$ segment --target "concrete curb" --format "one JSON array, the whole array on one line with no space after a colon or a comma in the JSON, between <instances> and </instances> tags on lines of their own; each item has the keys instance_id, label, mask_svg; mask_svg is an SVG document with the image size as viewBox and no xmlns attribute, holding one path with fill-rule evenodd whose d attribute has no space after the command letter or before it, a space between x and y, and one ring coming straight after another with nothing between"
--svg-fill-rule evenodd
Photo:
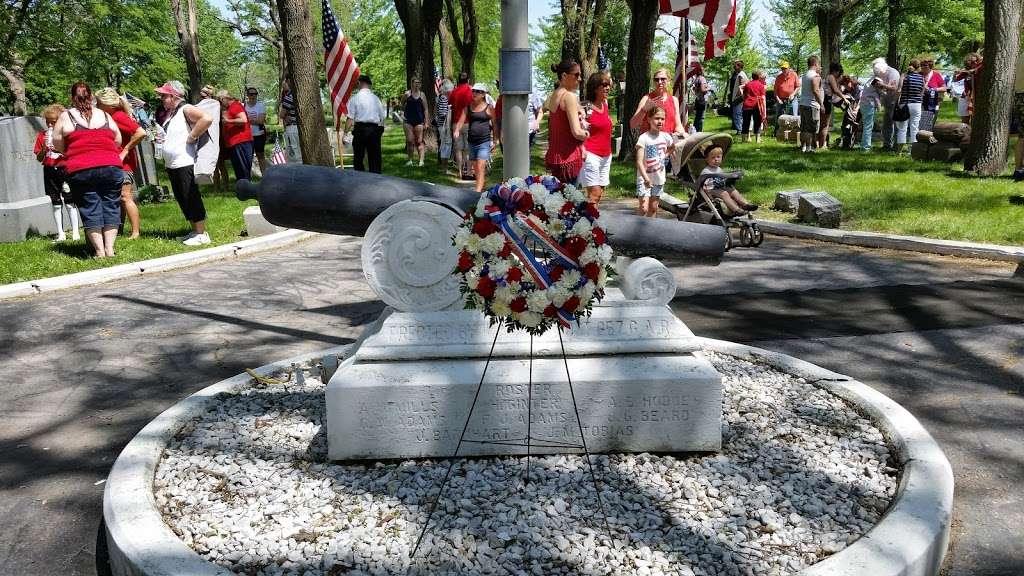
<instances>
[{"instance_id":1,"label":"concrete curb","mask_svg":"<svg viewBox=\"0 0 1024 576\"><path fill-rule=\"evenodd\" d=\"M893 444L904 470L894 501L882 519L864 536L843 550L798 573L802 576L936 576L948 545L953 499L953 477L951 468L940 448L912 415L889 398L863 384L793 357L730 342L701 338L702 344L711 350L763 363L808 380L847 400L872 418ZM166 445L187 421L205 412L218 393L229 392L245 384L250 376L243 374L222 381L192 395L162 413L139 432L120 454L108 475L104 497L104 515L112 575L119 576L228 576L232 572L205 560L185 545L163 521L152 491L156 468ZM256 369L257 373L268 374L324 356L341 356L359 342L285 360Z\"/></svg>"},{"instance_id":2,"label":"concrete curb","mask_svg":"<svg viewBox=\"0 0 1024 576\"><path fill-rule=\"evenodd\" d=\"M868 232L840 230L762 220L758 220L758 225L763 232L776 235L871 248L879 248L1002 261L1024 263L1024 247L1008 246L897 235Z\"/></svg>"},{"instance_id":3,"label":"concrete curb","mask_svg":"<svg viewBox=\"0 0 1024 576\"><path fill-rule=\"evenodd\" d=\"M49 278L10 284L0 286L0 300L30 296L43 293L91 285L148 274L192 266L197 264L247 255L292 244L314 237L318 233L290 229L281 232L205 249L137 262Z\"/></svg>"},{"instance_id":4,"label":"concrete curb","mask_svg":"<svg viewBox=\"0 0 1024 576\"><path fill-rule=\"evenodd\" d=\"M906 409L867 385L793 357L735 343L702 338L702 343L711 350L767 364L805 379L851 403L872 419L894 447L903 472L894 500L880 521L861 538L841 551L801 571L799 576L933 576L939 573L949 543L954 491L954 479L950 463L934 439Z\"/></svg>"}]
</instances>

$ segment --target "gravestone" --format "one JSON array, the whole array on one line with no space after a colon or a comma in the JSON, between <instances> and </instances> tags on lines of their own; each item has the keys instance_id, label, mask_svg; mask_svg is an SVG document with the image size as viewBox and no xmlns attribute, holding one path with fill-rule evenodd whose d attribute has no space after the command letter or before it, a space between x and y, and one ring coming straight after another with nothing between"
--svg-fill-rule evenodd
<instances>
[{"instance_id":1,"label":"gravestone","mask_svg":"<svg viewBox=\"0 0 1024 576\"><path fill-rule=\"evenodd\" d=\"M794 190L782 191L776 193L775 201L773 208L779 211L796 213L799 205L799 198L803 195L809 193L807 190L798 189Z\"/></svg>"},{"instance_id":2,"label":"gravestone","mask_svg":"<svg viewBox=\"0 0 1024 576\"><path fill-rule=\"evenodd\" d=\"M843 204L826 192L814 192L801 195L799 199L798 214L799 219L805 222L828 228L837 228L840 223Z\"/></svg>"},{"instance_id":3,"label":"gravestone","mask_svg":"<svg viewBox=\"0 0 1024 576\"><path fill-rule=\"evenodd\" d=\"M960 144L946 141L939 141L928 148L928 156L929 160L935 160L949 163L959 161L962 157L962 150Z\"/></svg>"},{"instance_id":4,"label":"gravestone","mask_svg":"<svg viewBox=\"0 0 1024 576\"><path fill-rule=\"evenodd\" d=\"M259 206L249 206L244 209L243 213L243 217L248 237L256 237L271 234L285 230L285 228L269 223L263 216Z\"/></svg>"},{"instance_id":5,"label":"gravestone","mask_svg":"<svg viewBox=\"0 0 1024 576\"><path fill-rule=\"evenodd\" d=\"M926 141L917 141L911 145L910 152L912 159L916 161L925 161L929 159L929 149L932 145Z\"/></svg>"},{"instance_id":6,"label":"gravestone","mask_svg":"<svg viewBox=\"0 0 1024 576\"><path fill-rule=\"evenodd\" d=\"M465 443L459 455L522 454L529 413L531 435L541 438L531 453L577 452L564 444L579 443L580 425L589 450L600 452L718 450L721 445L721 375L698 353L699 342L665 304L675 293L675 279L666 267L653 258L642 258L624 265L623 292L609 287L605 301L595 306L592 315L560 334L556 329L532 338L525 332L507 333L477 310L464 310L454 271L456 255L451 239L461 219L446 207L423 201L403 201L385 210L368 228L362 254L367 281L389 307L357 342L355 352L339 366L329 381L326 402L329 458L337 460L452 456L482 380L465 439L506 444ZM580 414L578 425L569 382Z\"/></svg>"},{"instance_id":7,"label":"gravestone","mask_svg":"<svg viewBox=\"0 0 1024 576\"><path fill-rule=\"evenodd\" d=\"M0 118L0 242L19 242L24 240L30 231L45 235L56 234L50 199L44 194L43 171L33 152L34 145L37 133L46 127L44 119L36 116Z\"/></svg>"}]
</instances>

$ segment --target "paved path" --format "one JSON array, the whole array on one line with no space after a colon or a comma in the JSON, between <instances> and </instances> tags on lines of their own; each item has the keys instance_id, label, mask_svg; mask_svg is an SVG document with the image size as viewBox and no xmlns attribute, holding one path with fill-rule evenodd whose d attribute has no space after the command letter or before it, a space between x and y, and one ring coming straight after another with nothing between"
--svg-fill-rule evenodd
<instances>
[{"instance_id":1,"label":"paved path","mask_svg":"<svg viewBox=\"0 0 1024 576\"><path fill-rule=\"evenodd\" d=\"M90 575L104 572L100 542L102 481L122 446L156 414L193 391L253 366L351 341L382 308L360 276L358 238L321 237L291 248L240 260L0 304L0 373L6 377L0 392L0 572L23 575ZM770 238L760 250L733 250L720 267L684 267L668 258L683 286L673 307L698 334L749 343L793 354L873 385L909 408L939 440L953 464L957 482L955 533L946 573L957 576L1024 574L1024 548L1017 534L1024 521L1024 502L1015 487L1024 484L1024 398L1024 280L1010 280L1011 266L955 259L892 254Z\"/></svg>"}]
</instances>

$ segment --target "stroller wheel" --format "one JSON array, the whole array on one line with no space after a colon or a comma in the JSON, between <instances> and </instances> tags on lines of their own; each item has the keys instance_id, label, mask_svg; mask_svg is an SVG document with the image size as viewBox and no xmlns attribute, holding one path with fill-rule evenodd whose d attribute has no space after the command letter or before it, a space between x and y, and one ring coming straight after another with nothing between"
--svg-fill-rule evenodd
<instances>
[{"instance_id":1,"label":"stroller wheel","mask_svg":"<svg viewBox=\"0 0 1024 576\"><path fill-rule=\"evenodd\" d=\"M763 233L756 224L751 225L752 233L752 241L751 246L756 247L760 246L764 239Z\"/></svg>"},{"instance_id":2,"label":"stroller wheel","mask_svg":"<svg viewBox=\"0 0 1024 576\"><path fill-rule=\"evenodd\" d=\"M740 231L740 245L744 247L751 247L753 243L753 234L752 230L750 226L741 226Z\"/></svg>"},{"instance_id":3,"label":"stroller wheel","mask_svg":"<svg viewBox=\"0 0 1024 576\"><path fill-rule=\"evenodd\" d=\"M733 241L730 229L729 227L724 227L726 233L725 250L726 252L732 249L734 244Z\"/></svg>"}]
</instances>

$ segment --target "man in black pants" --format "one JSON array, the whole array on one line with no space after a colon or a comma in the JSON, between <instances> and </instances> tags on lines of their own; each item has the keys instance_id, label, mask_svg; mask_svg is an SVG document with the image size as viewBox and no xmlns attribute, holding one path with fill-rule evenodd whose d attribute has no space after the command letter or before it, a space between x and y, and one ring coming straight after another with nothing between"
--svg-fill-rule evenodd
<instances>
[{"instance_id":1,"label":"man in black pants","mask_svg":"<svg viewBox=\"0 0 1024 576\"><path fill-rule=\"evenodd\" d=\"M379 99L372 91L372 81L368 75L361 75L358 80L359 91L351 97L348 104L348 129L352 131L353 137L354 168L359 171L364 171L364 155L368 156L369 172L381 174L382 166L381 138L384 130L386 114L383 105Z\"/></svg>"}]
</instances>

